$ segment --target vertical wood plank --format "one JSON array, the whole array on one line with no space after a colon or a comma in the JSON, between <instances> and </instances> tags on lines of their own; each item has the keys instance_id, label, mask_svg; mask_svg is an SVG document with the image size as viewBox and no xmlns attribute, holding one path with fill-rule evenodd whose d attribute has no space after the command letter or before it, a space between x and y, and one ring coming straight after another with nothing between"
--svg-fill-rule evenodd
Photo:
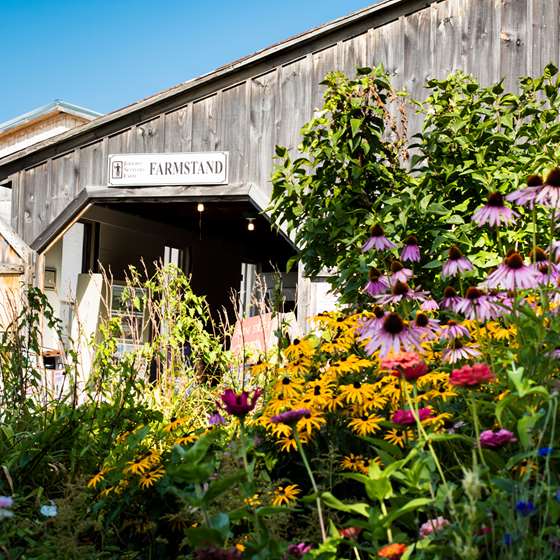
<instances>
[{"instance_id":1,"label":"vertical wood plank","mask_svg":"<svg viewBox=\"0 0 560 560\"><path fill-rule=\"evenodd\" d=\"M136 126L135 150L139 153L154 153L161 152L163 148L162 127L162 120L158 117Z\"/></svg>"},{"instance_id":2,"label":"vertical wood plank","mask_svg":"<svg viewBox=\"0 0 560 560\"><path fill-rule=\"evenodd\" d=\"M78 175L74 161L74 151L54 159L53 158L50 173L50 180L51 190L50 197L52 202L49 214L49 223L55 218L74 197L77 193L78 185Z\"/></svg>"},{"instance_id":3,"label":"vertical wood plank","mask_svg":"<svg viewBox=\"0 0 560 560\"><path fill-rule=\"evenodd\" d=\"M198 101L193 104L192 126L192 147L193 151L211 151L218 150L220 144L218 136L218 122L220 94L215 94Z\"/></svg>"},{"instance_id":4,"label":"vertical wood plank","mask_svg":"<svg viewBox=\"0 0 560 560\"><path fill-rule=\"evenodd\" d=\"M104 163L104 157L103 142L99 141L86 146L80 149L79 175L80 177L80 187L95 186L102 185L102 167Z\"/></svg>"},{"instance_id":5,"label":"vertical wood plank","mask_svg":"<svg viewBox=\"0 0 560 560\"><path fill-rule=\"evenodd\" d=\"M499 57L500 55L500 77L504 77L504 85L507 90L513 91L517 89L518 77L527 74L527 18L528 4L527 0L501 0L501 24Z\"/></svg>"},{"instance_id":6,"label":"vertical wood plank","mask_svg":"<svg viewBox=\"0 0 560 560\"><path fill-rule=\"evenodd\" d=\"M367 31L363 33L344 41L340 45L341 53L342 69L348 76L352 78L356 76L356 68L367 66L367 50L368 36Z\"/></svg>"},{"instance_id":7,"label":"vertical wood plank","mask_svg":"<svg viewBox=\"0 0 560 560\"><path fill-rule=\"evenodd\" d=\"M560 2L557 0L529 0L530 14L530 19L528 29L529 38L528 43L530 53L528 63L528 74L535 76L541 74L545 66L551 62L558 66L559 62L560 10Z\"/></svg>"},{"instance_id":8,"label":"vertical wood plank","mask_svg":"<svg viewBox=\"0 0 560 560\"><path fill-rule=\"evenodd\" d=\"M165 115L164 128L164 150L168 152L176 151L183 152L188 152L192 150L192 103Z\"/></svg>"},{"instance_id":9,"label":"vertical wood plank","mask_svg":"<svg viewBox=\"0 0 560 560\"><path fill-rule=\"evenodd\" d=\"M372 65L377 65L382 64L385 69L390 76L394 87L401 90L404 86L405 37L404 36L405 18L402 17L383 26L370 30L370 52L368 57Z\"/></svg>"},{"instance_id":10,"label":"vertical wood plank","mask_svg":"<svg viewBox=\"0 0 560 560\"><path fill-rule=\"evenodd\" d=\"M322 107L323 103L323 94L325 90L325 86L320 85L328 73L340 69L338 68L337 55L338 49L336 43L322 50L312 54L312 72L311 95L311 105L313 109Z\"/></svg>"},{"instance_id":11,"label":"vertical wood plank","mask_svg":"<svg viewBox=\"0 0 560 560\"><path fill-rule=\"evenodd\" d=\"M456 70L465 70L466 53L462 39L463 20L465 11L464 0L444 0L446 1L432 5L432 30L434 61L434 65L432 77L443 79Z\"/></svg>"},{"instance_id":12,"label":"vertical wood plank","mask_svg":"<svg viewBox=\"0 0 560 560\"><path fill-rule=\"evenodd\" d=\"M274 150L277 141L275 129L275 106L277 99L275 95L277 87L278 70L275 69L268 73L254 78L249 83L250 97L248 138L249 136L249 150L248 175L249 181L254 183L260 190L268 195L271 189L269 181L272 169Z\"/></svg>"},{"instance_id":13,"label":"vertical wood plank","mask_svg":"<svg viewBox=\"0 0 560 560\"><path fill-rule=\"evenodd\" d=\"M247 115L245 83L244 82L221 92L221 98L220 111L217 125L217 135L220 140L221 146L221 150L229 151L229 184L236 184L241 183L246 175L246 163L244 139L247 132Z\"/></svg>"},{"instance_id":14,"label":"vertical wood plank","mask_svg":"<svg viewBox=\"0 0 560 560\"><path fill-rule=\"evenodd\" d=\"M130 153L134 151L134 144L135 146L134 138L135 130L130 128L123 131L108 137L108 153L111 154L126 153Z\"/></svg>"}]
</instances>

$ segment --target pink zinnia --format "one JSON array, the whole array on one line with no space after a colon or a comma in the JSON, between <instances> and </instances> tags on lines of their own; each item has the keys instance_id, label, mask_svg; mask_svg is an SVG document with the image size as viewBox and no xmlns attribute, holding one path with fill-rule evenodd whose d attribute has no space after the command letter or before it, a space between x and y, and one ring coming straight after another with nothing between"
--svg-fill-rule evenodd
<instances>
[{"instance_id":1,"label":"pink zinnia","mask_svg":"<svg viewBox=\"0 0 560 560\"><path fill-rule=\"evenodd\" d=\"M403 352L391 357L381 360L380 366L382 370L388 370L392 371L392 375L399 377L404 376L409 382L417 379L428 373L428 366L420 357L416 352Z\"/></svg>"},{"instance_id":2,"label":"pink zinnia","mask_svg":"<svg viewBox=\"0 0 560 560\"><path fill-rule=\"evenodd\" d=\"M400 259L404 262L408 261L415 262L420 262L420 252L416 236L412 235L407 238L405 242L405 246L402 251L400 255Z\"/></svg>"},{"instance_id":3,"label":"pink zinnia","mask_svg":"<svg viewBox=\"0 0 560 560\"><path fill-rule=\"evenodd\" d=\"M253 394L252 398L249 401L249 393L245 391L237 395L232 389L226 389L221 397L225 410L232 415L241 418L245 417L249 412L255 408L256 402L262 391L261 389L256 389Z\"/></svg>"},{"instance_id":4,"label":"pink zinnia","mask_svg":"<svg viewBox=\"0 0 560 560\"><path fill-rule=\"evenodd\" d=\"M490 448L494 449L499 448L509 443L515 443L517 440L513 433L505 429L501 429L495 432L491 430L486 430L481 433L479 439L481 447Z\"/></svg>"},{"instance_id":5,"label":"pink zinnia","mask_svg":"<svg viewBox=\"0 0 560 560\"><path fill-rule=\"evenodd\" d=\"M488 276L484 284L490 288L502 287L503 289L510 290L535 288L538 284L535 271L530 267L524 264L523 258L517 251L511 251L508 255L495 271Z\"/></svg>"},{"instance_id":6,"label":"pink zinnia","mask_svg":"<svg viewBox=\"0 0 560 560\"><path fill-rule=\"evenodd\" d=\"M543 188L543 184L542 177L538 175L530 175L527 179L527 187L522 189L517 190L507 195L506 200L522 205L526 204L531 208L533 208L536 197Z\"/></svg>"},{"instance_id":7,"label":"pink zinnia","mask_svg":"<svg viewBox=\"0 0 560 560\"><path fill-rule=\"evenodd\" d=\"M383 228L379 225L376 225L371 228L370 236L364 244L362 248L362 252L366 252L372 249L383 250L388 250L396 247L396 245L387 239L385 236Z\"/></svg>"},{"instance_id":8,"label":"pink zinnia","mask_svg":"<svg viewBox=\"0 0 560 560\"><path fill-rule=\"evenodd\" d=\"M425 538L433 533L441 530L451 523L445 518L441 516L429 520L420 526L419 533L420 538Z\"/></svg>"},{"instance_id":9,"label":"pink zinnia","mask_svg":"<svg viewBox=\"0 0 560 560\"><path fill-rule=\"evenodd\" d=\"M449 250L447 262L442 266L442 276L447 277L451 277L472 270L473 266L469 260L465 257L457 246L453 245Z\"/></svg>"},{"instance_id":10,"label":"pink zinnia","mask_svg":"<svg viewBox=\"0 0 560 560\"><path fill-rule=\"evenodd\" d=\"M466 365L459 369L453 370L449 379L450 384L457 386L468 387L474 387L493 380L496 378L487 364L479 363L471 366Z\"/></svg>"},{"instance_id":11,"label":"pink zinnia","mask_svg":"<svg viewBox=\"0 0 560 560\"><path fill-rule=\"evenodd\" d=\"M560 207L560 168L553 168L548 174L543 185L538 192L535 198L535 201L546 206L556 208Z\"/></svg>"},{"instance_id":12,"label":"pink zinnia","mask_svg":"<svg viewBox=\"0 0 560 560\"><path fill-rule=\"evenodd\" d=\"M494 192L489 195L487 204L480 208L473 214L472 219L474 221L480 226L487 224L494 226L511 223L518 214L510 208L505 206L503 195L497 192Z\"/></svg>"},{"instance_id":13,"label":"pink zinnia","mask_svg":"<svg viewBox=\"0 0 560 560\"><path fill-rule=\"evenodd\" d=\"M393 414L392 418L392 422L396 424L403 425L410 425L416 422L413 411L409 409L399 409ZM420 421L424 421L432 416L432 411L430 407L426 407L418 409L418 417Z\"/></svg>"},{"instance_id":14,"label":"pink zinnia","mask_svg":"<svg viewBox=\"0 0 560 560\"><path fill-rule=\"evenodd\" d=\"M391 274L390 278L392 285L398 281L405 283L413 276L412 270L405 268L399 260L393 260L391 264Z\"/></svg>"},{"instance_id":15,"label":"pink zinnia","mask_svg":"<svg viewBox=\"0 0 560 560\"><path fill-rule=\"evenodd\" d=\"M375 268L370 268L368 275L368 282L364 289L365 292L372 297L386 292L389 288L389 284L387 279L382 275L380 271Z\"/></svg>"},{"instance_id":16,"label":"pink zinnia","mask_svg":"<svg viewBox=\"0 0 560 560\"><path fill-rule=\"evenodd\" d=\"M381 358L392 352L398 353L402 350L414 350L420 347L420 341L418 335L411 330L404 322L398 313L389 313L384 317L383 322L380 327L376 328L362 329L362 339L369 339L365 346L366 351L371 355L379 349Z\"/></svg>"},{"instance_id":17,"label":"pink zinnia","mask_svg":"<svg viewBox=\"0 0 560 560\"><path fill-rule=\"evenodd\" d=\"M377 296L376 301L383 305L390 304L394 304L398 303L402 300L415 301L424 301L428 293L424 291L417 290L409 287L407 283L397 280L393 286L390 294Z\"/></svg>"}]
</instances>

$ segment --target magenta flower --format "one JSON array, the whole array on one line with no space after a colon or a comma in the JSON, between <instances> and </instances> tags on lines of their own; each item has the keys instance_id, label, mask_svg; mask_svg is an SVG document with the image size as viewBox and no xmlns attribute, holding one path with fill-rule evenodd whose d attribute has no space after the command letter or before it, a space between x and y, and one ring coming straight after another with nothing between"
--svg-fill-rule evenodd
<instances>
[{"instance_id":1,"label":"magenta flower","mask_svg":"<svg viewBox=\"0 0 560 560\"><path fill-rule=\"evenodd\" d=\"M396 247L396 245L387 239L385 236L383 228L379 225L376 225L371 228L370 236L364 244L362 248L362 252L366 252L372 249L383 250L388 250L392 249Z\"/></svg>"},{"instance_id":2,"label":"magenta flower","mask_svg":"<svg viewBox=\"0 0 560 560\"><path fill-rule=\"evenodd\" d=\"M508 290L536 288L538 284L536 274L533 268L524 264L523 258L517 251L511 251L508 255L495 271L488 276L484 283L487 286L491 288L501 287Z\"/></svg>"},{"instance_id":3,"label":"magenta flower","mask_svg":"<svg viewBox=\"0 0 560 560\"><path fill-rule=\"evenodd\" d=\"M289 545L287 551L288 555L295 558L303 558L307 553L311 551L312 547L311 545L308 545L303 542Z\"/></svg>"},{"instance_id":4,"label":"magenta flower","mask_svg":"<svg viewBox=\"0 0 560 560\"><path fill-rule=\"evenodd\" d=\"M409 409L399 409L393 414L392 418L392 422L396 424L403 425L410 425L415 423L416 421L414 417L413 411ZM418 409L418 417L420 421L424 421L432 416L432 411L430 407L426 407Z\"/></svg>"},{"instance_id":5,"label":"magenta flower","mask_svg":"<svg viewBox=\"0 0 560 560\"><path fill-rule=\"evenodd\" d=\"M440 329L439 320L429 318L426 314L421 312L417 312L415 320L412 328L417 331L421 338L425 340L432 340L438 337Z\"/></svg>"},{"instance_id":6,"label":"magenta flower","mask_svg":"<svg viewBox=\"0 0 560 560\"><path fill-rule=\"evenodd\" d=\"M442 361L453 364L461 360L466 360L478 357L482 354L475 345L465 345L460 338L456 338L451 340L448 346L442 352Z\"/></svg>"},{"instance_id":7,"label":"magenta flower","mask_svg":"<svg viewBox=\"0 0 560 560\"><path fill-rule=\"evenodd\" d=\"M469 287L466 292L465 296L454 310L464 315L467 319L476 320L483 322L497 317L498 316L495 308L489 300L487 295L481 290L475 287Z\"/></svg>"},{"instance_id":8,"label":"magenta flower","mask_svg":"<svg viewBox=\"0 0 560 560\"><path fill-rule=\"evenodd\" d=\"M448 259L442 268L442 277L450 277L455 276L464 272L467 272L473 269L472 263L465 257L457 246L453 245L449 250Z\"/></svg>"},{"instance_id":9,"label":"magenta flower","mask_svg":"<svg viewBox=\"0 0 560 560\"><path fill-rule=\"evenodd\" d=\"M444 290L444 296L441 302L441 307L457 312L458 306L463 303L463 298L459 296L454 288L448 285Z\"/></svg>"},{"instance_id":10,"label":"magenta flower","mask_svg":"<svg viewBox=\"0 0 560 560\"><path fill-rule=\"evenodd\" d=\"M440 308L438 304L434 299L430 298L429 298L422 302L420 307L422 311L430 312L432 311L436 311Z\"/></svg>"},{"instance_id":11,"label":"magenta flower","mask_svg":"<svg viewBox=\"0 0 560 560\"><path fill-rule=\"evenodd\" d=\"M379 294L385 293L389 288L389 284L387 279L381 273L378 269L374 268L370 268L368 275L369 277L368 282L365 287L364 290L367 294L373 297Z\"/></svg>"},{"instance_id":12,"label":"magenta flower","mask_svg":"<svg viewBox=\"0 0 560 560\"><path fill-rule=\"evenodd\" d=\"M397 280L393 286L390 294L377 296L376 299L382 305L399 303L401 300L416 301L424 301L428 294L427 292L414 289L409 287L407 283Z\"/></svg>"},{"instance_id":13,"label":"magenta flower","mask_svg":"<svg viewBox=\"0 0 560 560\"><path fill-rule=\"evenodd\" d=\"M558 208L560 205L560 168L553 168L548 174L542 186L536 195L535 200L538 203L548 207Z\"/></svg>"},{"instance_id":14,"label":"magenta flower","mask_svg":"<svg viewBox=\"0 0 560 560\"><path fill-rule=\"evenodd\" d=\"M494 449L499 448L509 443L515 443L517 440L513 433L505 429L501 429L495 432L491 430L486 430L481 433L479 439L481 447L490 448Z\"/></svg>"},{"instance_id":15,"label":"magenta flower","mask_svg":"<svg viewBox=\"0 0 560 560\"><path fill-rule=\"evenodd\" d=\"M487 224L494 226L511 223L518 214L510 208L505 206L503 195L497 192L494 192L489 195L487 204L478 209L472 216L472 220L474 221L480 226Z\"/></svg>"},{"instance_id":16,"label":"magenta flower","mask_svg":"<svg viewBox=\"0 0 560 560\"><path fill-rule=\"evenodd\" d=\"M450 320L446 324L441 326L441 339L448 340L452 340L458 338L463 338L470 339L470 333L468 329L464 326L459 324L456 321Z\"/></svg>"},{"instance_id":17,"label":"magenta flower","mask_svg":"<svg viewBox=\"0 0 560 560\"><path fill-rule=\"evenodd\" d=\"M419 530L419 537L424 538L436 532L440 531L451 523L445 518L441 516L437 517L429 520L423 524L421 526Z\"/></svg>"},{"instance_id":18,"label":"magenta flower","mask_svg":"<svg viewBox=\"0 0 560 560\"><path fill-rule=\"evenodd\" d=\"M209 414L208 424L211 426L217 426L226 424L226 420L225 419L218 411L214 411L210 416Z\"/></svg>"},{"instance_id":19,"label":"magenta flower","mask_svg":"<svg viewBox=\"0 0 560 560\"><path fill-rule=\"evenodd\" d=\"M413 275L412 270L405 268L399 260L393 260L391 264L391 275L390 279L392 284L396 283L398 281L406 283Z\"/></svg>"},{"instance_id":20,"label":"magenta flower","mask_svg":"<svg viewBox=\"0 0 560 560\"><path fill-rule=\"evenodd\" d=\"M527 187L522 189L517 190L507 195L506 200L522 205L527 205L531 208L533 208L536 197L543 188L543 181L541 176L537 175L530 175L527 179Z\"/></svg>"},{"instance_id":21,"label":"magenta flower","mask_svg":"<svg viewBox=\"0 0 560 560\"><path fill-rule=\"evenodd\" d=\"M390 313L385 316L380 327L376 328L364 329L362 335L362 340L369 340L364 347L370 355L379 349L380 353L380 357L385 357L390 351L397 353L401 351L412 351L420 347L420 340L418 335L406 325L398 313Z\"/></svg>"},{"instance_id":22,"label":"magenta flower","mask_svg":"<svg viewBox=\"0 0 560 560\"><path fill-rule=\"evenodd\" d=\"M258 398L262 393L261 389L256 389L253 394L252 398L249 401L249 393L244 390L241 394L237 394L231 389L226 389L221 397L225 410L230 414L239 418L244 418L248 413L254 409Z\"/></svg>"},{"instance_id":23,"label":"magenta flower","mask_svg":"<svg viewBox=\"0 0 560 560\"><path fill-rule=\"evenodd\" d=\"M420 252L416 236L412 235L405 240L405 246L401 252L400 256L400 260L404 262L410 261L413 262L420 262Z\"/></svg>"},{"instance_id":24,"label":"magenta flower","mask_svg":"<svg viewBox=\"0 0 560 560\"><path fill-rule=\"evenodd\" d=\"M289 425L295 425L300 419L305 417L309 418L311 414L310 410L306 408L299 409L294 409L283 412L277 415L271 417L271 422L276 424L281 423Z\"/></svg>"}]
</instances>

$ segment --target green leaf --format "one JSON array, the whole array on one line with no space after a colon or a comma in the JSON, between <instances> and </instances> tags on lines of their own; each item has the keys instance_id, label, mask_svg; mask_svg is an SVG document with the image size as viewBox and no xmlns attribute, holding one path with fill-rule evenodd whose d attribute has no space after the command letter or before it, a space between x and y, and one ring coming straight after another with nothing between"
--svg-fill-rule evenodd
<instances>
[{"instance_id":1,"label":"green leaf","mask_svg":"<svg viewBox=\"0 0 560 560\"><path fill-rule=\"evenodd\" d=\"M321 499L323 503L329 507L342 511L349 513L355 513L360 515L366 518L369 518L369 505L365 503L345 504L339 500L329 492L325 492L321 494Z\"/></svg>"},{"instance_id":2,"label":"green leaf","mask_svg":"<svg viewBox=\"0 0 560 560\"><path fill-rule=\"evenodd\" d=\"M418 498L411 500L400 508L392 512L386 516L381 519L381 521L385 527L390 527L395 520L404 515L410 512L420 508L431 504L433 500L430 498Z\"/></svg>"}]
</instances>

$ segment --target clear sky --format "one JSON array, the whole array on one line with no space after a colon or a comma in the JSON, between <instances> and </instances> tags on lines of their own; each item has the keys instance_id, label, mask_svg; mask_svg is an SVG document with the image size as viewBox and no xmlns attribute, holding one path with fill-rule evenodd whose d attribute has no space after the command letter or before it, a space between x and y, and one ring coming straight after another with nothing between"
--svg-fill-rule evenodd
<instances>
[{"instance_id":1,"label":"clear sky","mask_svg":"<svg viewBox=\"0 0 560 560\"><path fill-rule=\"evenodd\" d=\"M171 86L210 71L221 65L326 22L377 2L377 0L215 0L211 2L188 0L0 0L0 67L3 79L0 85L0 123L58 98L104 113L117 109Z\"/></svg>"}]
</instances>

